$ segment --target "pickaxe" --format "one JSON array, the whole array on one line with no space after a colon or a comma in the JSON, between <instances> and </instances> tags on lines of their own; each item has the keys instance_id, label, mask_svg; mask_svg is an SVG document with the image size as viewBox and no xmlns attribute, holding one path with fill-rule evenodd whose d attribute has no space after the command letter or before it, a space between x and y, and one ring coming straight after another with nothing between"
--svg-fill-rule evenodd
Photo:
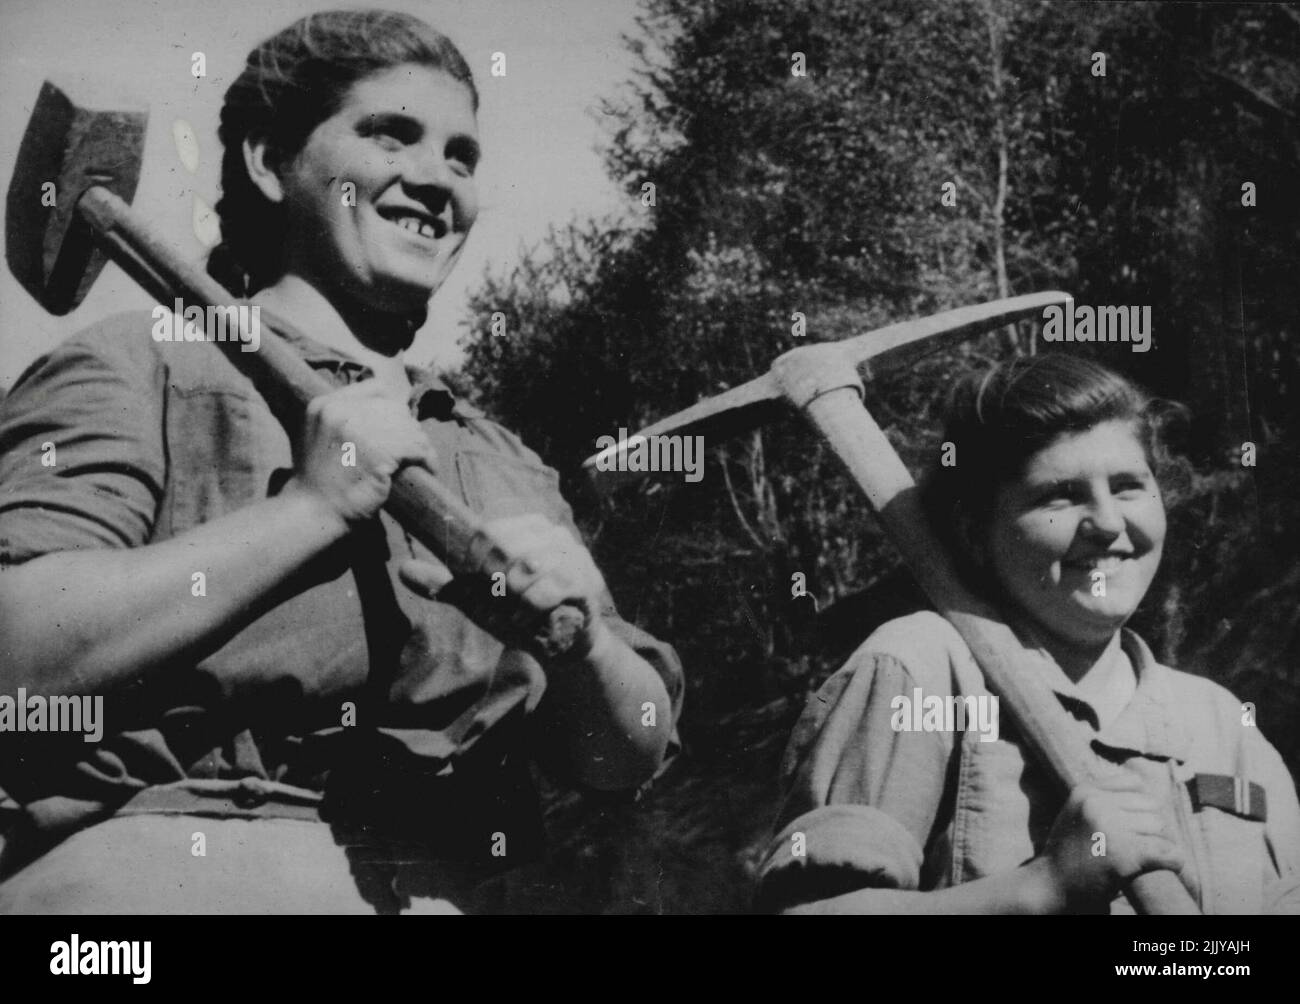
<instances>
[{"instance_id":1,"label":"pickaxe","mask_svg":"<svg viewBox=\"0 0 1300 1004\"><path fill-rule=\"evenodd\" d=\"M42 87L22 141L7 200L6 253L13 275L45 309L63 316L80 303L109 257L166 306L178 299L203 308L235 303L232 294L166 244L127 202L134 195L142 160L148 109L94 110L74 103L65 90L47 81ZM472 511L425 469L407 466L395 476L385 508L458 576L480 577L485 581L509 568L509 556ZM229 349L226 356L247 375L294 436L304 408L312 399L335 389L274 332L261 331L258 351L246 352L234 347L253 343L241 317L238 340L211 343ZM586 615L567 603L552 610L527 643L543 659L572 653ZM49 182L54 182L55 205L48 205Z\"/></svg>"},{"instance_id":2,"label":"pickaxe","mask_svg":"<svg viewBox=\"0 0 1300 1004\"><path fill-rule=\"evenodd\" d=\"M600 471L627 471L618 453L638 448L642 436L733 433L756 427L788 404L802 412L822 434L865 494L912 572L941 615L953 624L973 653L992 691L1002 698L1033 753L1066 792L1105 769L1092 752L1080 723L1069 717L1043 679L1042 655L1030 652L990 606L962 586L951 559L929 525L911 475L864 405L860 368L880 369L905 363L942 347L1025 318L1040 317L1045 307L1065 304L1069 294L1049 292L1012 298L896 324L847 339L797 348L778 357L768 373L684 410L589 458L584 465L599 488L625 480ZM1157 870L1135 878L1125 890L1139 912L1167 914L1200 912L1175 873Z\"/></svg>"}]
</instances>

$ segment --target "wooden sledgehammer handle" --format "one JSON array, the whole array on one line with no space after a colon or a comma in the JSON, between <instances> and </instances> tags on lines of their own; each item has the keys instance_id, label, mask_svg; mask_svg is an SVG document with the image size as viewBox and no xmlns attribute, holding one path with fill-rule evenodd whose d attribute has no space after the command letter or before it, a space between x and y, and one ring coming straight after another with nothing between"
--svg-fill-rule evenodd
<instances>
[{"instance_id":1,"label":"wooden sledgehammer handle","mask_svg":"<svg viewBox=\"0 0 1300 1004\"><path fill-rule=\"evenodd\" d=\"M821 432L867 496L894 544L942 616L953 624L970 649L993 691L1005 702L1031 749L1067 791L1091 779L1094 756L1078 723L1067 714L1042 677L1042 666L1004 622L961 584L947 551L931 530L912 476L863 404L855 367L827 352L820 360L803 348L780 359L774 371L793 402ZM1200 912L1187 889L1173 872L1156 870L1135 878L1124 891L1139 912L1153 914L1196 914Z\"/></svg>"},{"instance_id":2,"label":"wooden sledgehammer handle","mask_svg":"<svg viewBox=\"0 0 1300 1004\"><path fill-rule=\"evenodd\" d=\"M161 239L127 203L103 187L90 187L81 198L77 207L110 257L153 295L168 304L178 296L190 305L219 306L231 304L233 295L194 264L186 261ZM396 473L385 509L458 575L489 577L508 570L508 557L476 515L424 468L409 466ZM261 330L258 351L241 351L248 338L241 327L240 340L225 341L226 356L251 380L283 420L298 419L310 400L336 389L272 331ZM544 659L582 655L574 646L582 636L587 616L575 605L563 605L551 611L530 640L529 648Z\"/></svg>"}]
</instances>

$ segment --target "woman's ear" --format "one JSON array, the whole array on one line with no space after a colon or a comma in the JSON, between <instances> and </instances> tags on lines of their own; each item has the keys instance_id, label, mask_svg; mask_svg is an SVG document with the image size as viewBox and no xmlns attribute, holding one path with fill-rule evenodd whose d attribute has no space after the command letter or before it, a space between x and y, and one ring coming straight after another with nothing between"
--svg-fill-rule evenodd
<instances>
[{"instance_id":1,"label":"woman's ear","mask_svg":"<svg viewBox=\"0 0 1300 1004\"><path fill-rule=\"evenodd\" d=\"M245 138L242 144L243 155L248 175L254 184L271 203L278 204L284 201L284 187L277 172L278 164L266 138L249 136Z\"/></svg>"}]
</instances>

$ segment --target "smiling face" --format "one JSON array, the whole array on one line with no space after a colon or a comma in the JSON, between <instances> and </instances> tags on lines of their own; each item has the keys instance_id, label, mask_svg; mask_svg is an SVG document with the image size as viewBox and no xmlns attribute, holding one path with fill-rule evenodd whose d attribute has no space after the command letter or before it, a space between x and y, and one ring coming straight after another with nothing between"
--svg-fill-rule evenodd
<instances>
[{"instance_id":1,"label":"smiling face","mask_svg":"<svg viewBox=\"0 0 1300 1004\"><path fill-rule=\"evenodd\" d=\"M1056 638L1083 649L1105 644L1138 607L1158 568L1166 530L1166 516L1159 489L1144 451L1129 421L1111 420L1077 434L1064 434L1030 457L1020 477L999 487L985 538L987 565L1016 604Z\"/></svg>"},{"instance_id":2,"label":"smiling face","mask_svg":"<svg viewBox=\"0 0 1300 1004\"><path fill-rule=\"evenodd\" d=\"M404 64L367 76L350 87L336 113L316 127L297 156L276 171L287 218L284 252L285 272L305 278L323 291L339 290L373 308L390 313L406 313L423 308L448 275L478 211L475 171L479 155L476 121L470 89L446 73L419 64ZM355 196L343 185L353 183Z\"/></svg>"}]
</instances>

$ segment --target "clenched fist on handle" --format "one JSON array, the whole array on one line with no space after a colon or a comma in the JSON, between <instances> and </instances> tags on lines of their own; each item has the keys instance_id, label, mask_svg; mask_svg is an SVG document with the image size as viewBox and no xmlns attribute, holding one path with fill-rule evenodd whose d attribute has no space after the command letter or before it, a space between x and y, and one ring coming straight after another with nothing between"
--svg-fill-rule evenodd
<instances>
[{"instance_id":1,"label":"clenched fist on handle","mask_svg":"<svg viewBox=\"0 0 1300 1004\"><path fill-rule=\"evenodd\" d=\"M1159 870L1180 871L1184 864L1183 853L1171 834L1159 801L1146 791L1140 779L1128 771L1117 771L1112 775L1074 788L1053 825L1041 855L1027 866L1041 884L1050 912L1071 911L1088 907L1104 908L1128 880L1146 872Z\"/></svg>"},{"instance_id":2,"label":"clenched fist on handle","mask_svg":"<svg viewBox=\"0 0 1300 1004\"><path fill-rule=\"evenodd\" d=\"M476 623L508 645L537 653L538 626L558 607L578 608L583 622L567 654L543 660L548 677L544 703L574 773L581 782L598 789L621 790L642 784L660 765L671 731L671 706L665 685L653 668L610 628L600 611L607 595L606 585L589 552L571 531L536 514L492 520L483 531L501 577L486 575L456 576L437 559L407 559L396 566L401 580L420 596L456 605ZM374 516L390 495L394 475L406 465L421 465L433 473L438 457L404 402L388 397L377 382L367 381L316 398L308 407L294 471L282 495L308 500L321 522L320 534L335 540ZM343 464L345 443L354 444L353 465Z\"/></svg>"},{"instance_id":3,"label":"clenched fist on handle","mask_svg":"<svg viewBox=\"0 0 1300 1004\"><path fill-rule=\"evenodd\" d=\"M318 397L307 405L293 474L285 490L310 493L323 503L325 512L335 515L348 529L374 516L388 498L394 473L409 464L419 464L434 473L437 462L436 451L415 419L410 415L405 402L391 397L378 381L367 380Z\"/></svg>"}]
</instances>

